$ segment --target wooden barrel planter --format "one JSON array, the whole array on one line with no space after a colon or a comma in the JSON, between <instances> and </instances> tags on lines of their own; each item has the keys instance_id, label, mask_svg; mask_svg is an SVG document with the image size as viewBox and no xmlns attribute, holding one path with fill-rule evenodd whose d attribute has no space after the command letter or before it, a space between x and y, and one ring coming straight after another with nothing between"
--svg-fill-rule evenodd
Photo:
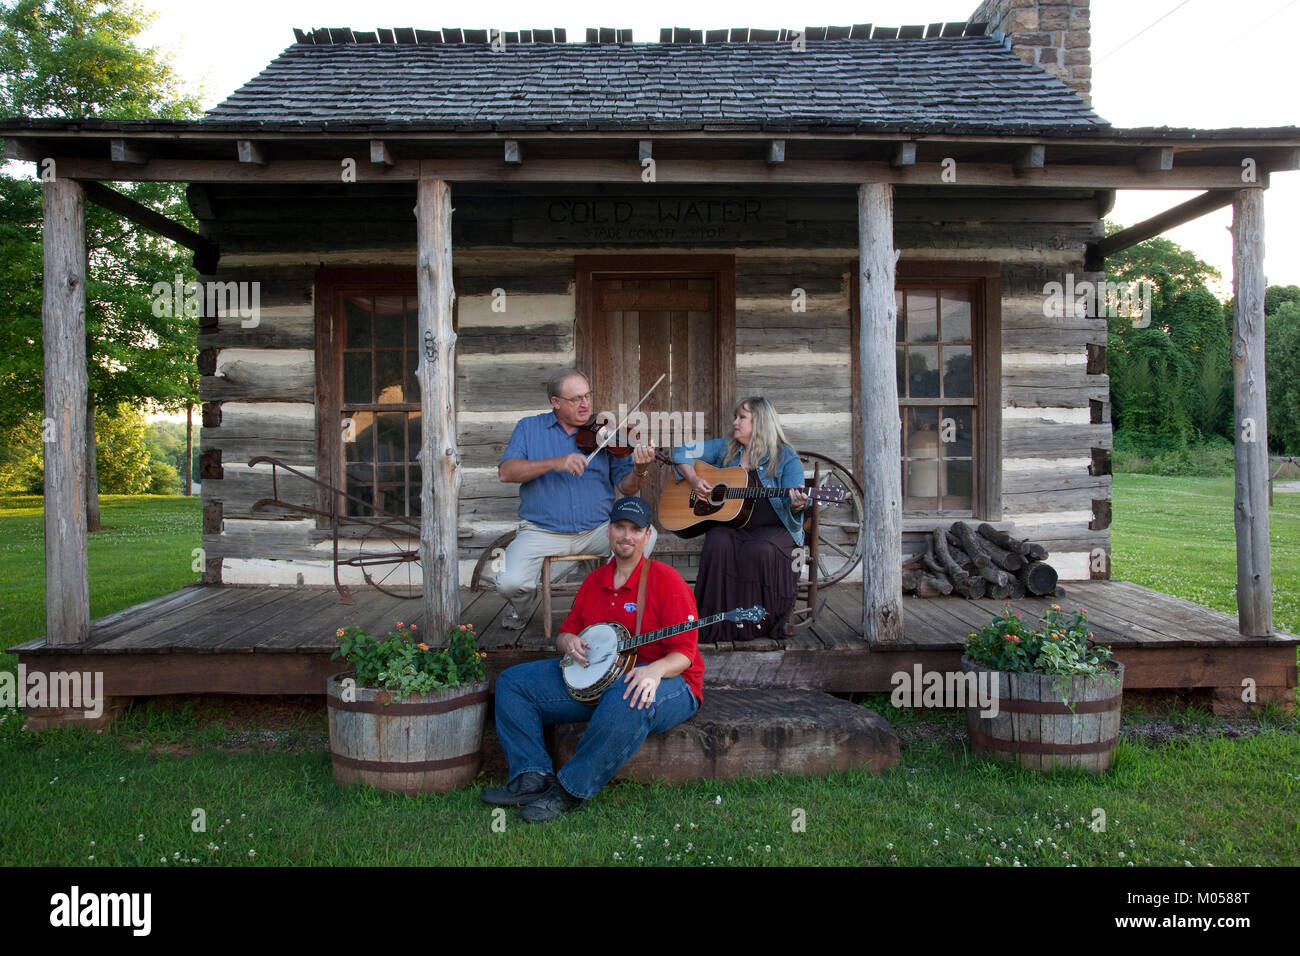
<instances>
[{"instance_id":1,"label":"wooden barrel planter","mask_svg":"<svg viewBox=\"0 0 1300 956\"><path fill-rule=\"evenodd\" d=\"M422 695L411 695L395 702L390 691L356 687L351 695L356 699L345 700L343 679L352 675L345 672L330 677L327 687L330 744L334 778L341 787L363 783L384 790L407 794L448 791L473 781L480 767L482 735L487 713L488 684L484 682Z\"/></svg>"},{"instance_id":2,"label":"wooden barrel planter","mask_svg":"<svg viewBox=\"0 0 1300 956\"><path fill-rule=\"evenodd\" d=\"M994 717L981 717L979 706L967 707L968 729L973 752L1000 761L1016 763L1027 769L1046 770L1072 767L1100 773L1109 769L1119 736L1124 665L1112 660L1108 668L1119 680L1118 685L1106 678L1096 679L1027 673L1011 673L992 670L962 656L963 671L991 674L997 686L998 712ZM1063 692L1071 700L1068 707L1062 700Z\"/></svg>"}]
</instances>

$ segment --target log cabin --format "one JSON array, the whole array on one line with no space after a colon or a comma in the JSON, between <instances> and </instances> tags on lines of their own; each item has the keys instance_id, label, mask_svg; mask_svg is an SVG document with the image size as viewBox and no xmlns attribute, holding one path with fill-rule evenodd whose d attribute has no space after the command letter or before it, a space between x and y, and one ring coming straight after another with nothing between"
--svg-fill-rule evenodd
<instances>
[{"instance_id":1,"label":"log cabin","mask_svg":"<svg viewBox=\"0 0 1300 956\"><path fill-rule=\"evenodd\" d=\"M501 603L475 585L516 518L517 492L495 470L514 423L547 407L544 384L552 369L573 365L589 373L598 409L617 412L667 376L644 408L674 442L724 434L737 397L766 395L813 472L857 491L849 509L820 512L822 556L804 573L836 586L810 592L805 629L777 640L708 649L710 678L738 685L882 691L900 666L955 666L965 634L999 606L986 601L902 598L899 566L937 526L986 523L1046 547L1068 598L1091 608L1100 634L1128 651L1130 687L1212 687L1227 706L1247 673L1277 702L1294 702L1296 639L1272 626L1264 441L1237 443L1238 614L1237 619L1110 579L1111 447L1104 297L1059 293L1104 284L1105 256L1223 205L1233 207L1236 413L1264 432L1262 207L1270 176L1300 166L1298 129L1117 129L1091 109L1088 0L983 0L968 22L929 25L662 31L657 42L634 42L629 31L440 29L295 29L295 43L200 121L0 120L8 154L58 169L46 186L46 411L73 440L47 447L47 636L16 649L30 671L94 652L114 694L320 692L330 671L327 637L344 615L445 624L473 619L498 668L547 651L536 623L519 637L495 627ZM145 606L89 621L84 513L84 396L82 203L89 198L191 247L209 299L198 340L202 403L202 582ZM1102 222L1118 189L1204 190L1200 197L1108 238ZM198 234L150 215L103 182L186 182ZM368 577L397 573L415 593L410 605L366 587ZM231 306L246 288L256 292L257 314ZM402 556L380 572L362 565L373 554ZM663 551L690 572L691 547Z\"/></svg>"}]
</instances>

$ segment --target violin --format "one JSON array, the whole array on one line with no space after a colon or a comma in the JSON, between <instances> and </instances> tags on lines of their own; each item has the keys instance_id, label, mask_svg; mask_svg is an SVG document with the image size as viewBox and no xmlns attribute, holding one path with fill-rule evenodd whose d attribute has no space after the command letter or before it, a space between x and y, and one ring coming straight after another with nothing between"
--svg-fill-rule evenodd
<instances>
[{"instance_id":1,"label":"violin","mask_svg":"<svg viewBox=\"0 0 1300 956\"><path fill-rule=\"evenodd\" d=\"M584 425L580 425L574 437L580 452L593 457L601 442L612 429L608 426L602 426L597 423L597 417L593 416L591 420ZM623 458L633 453L636 446L628 437L624 431L619 431L602 447L614 458ZM675 465L670 457L656 448L655 455L657 461L670 466Z\"/></svg>"}]
</instances>

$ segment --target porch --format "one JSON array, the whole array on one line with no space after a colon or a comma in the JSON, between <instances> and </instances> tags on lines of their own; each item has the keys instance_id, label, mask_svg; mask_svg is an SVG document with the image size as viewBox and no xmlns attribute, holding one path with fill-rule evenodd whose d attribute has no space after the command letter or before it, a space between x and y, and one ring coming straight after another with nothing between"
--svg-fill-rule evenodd
<instances>
[{"instance_id":1,"label":"porch","mask_svg":"<svg viewBox=\"0 0 1300 956\"><path fill-rule=\"evenodd\" d=\"M423 625L423 603L359 589L352 604L344 604L334 589L195 585L91 622L89 641L77 646L50 646L41 638L10 649L29 671L102 670L108 697L212 693L266 695L323 693L326 677L342 668L330 658L334 630L348 622L377 633L399 621ZM1009 603L1027 619L1036 620L1052 603L1086 608L1097 642L1111 644L1125 664L1127 690L1214 688L1216 709L1240 708L1243 680L1253 680L1259 702L1294 703L1298 636L1280 630L1261 638L1240 635L1235 617L1122 580L1067 582L1064 597L1024 598ZM709 686L817 689L834 692L889 692L892 674L900 671L957 669L966 634L989 620L1003 607L1001 601L903 597L903 640L880 646L862 640L862 591L852 586L824 591L826 600L815 622L786 639L701 645ZM461 622L473 624L481 647L487 649L490 681L508 666L554 654L552 642L543 636L540 610L521 632L501 628L503 601L494 592L461 590ZM556 626L573 597L556 597Z\"/></svg>"}]
</instances>

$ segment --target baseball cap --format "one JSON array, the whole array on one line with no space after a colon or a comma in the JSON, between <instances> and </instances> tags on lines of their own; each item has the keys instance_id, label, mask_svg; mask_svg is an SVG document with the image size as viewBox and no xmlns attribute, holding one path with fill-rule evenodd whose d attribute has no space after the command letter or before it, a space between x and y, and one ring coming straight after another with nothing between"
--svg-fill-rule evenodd
<instances>
[{"instance_id":1,"label":"baseball cap","mask_svg":"<svg viewBox=\"0 0 1300 956\"><path fill-rule=\"evenodd\" d=\"M641 498L633 496L628 496L620 499L615 502L610 513L609 520L610 525L619 520L630 520L639 528L645 528L652 523L651 507Z\"/></svg>"}]
</instances>

